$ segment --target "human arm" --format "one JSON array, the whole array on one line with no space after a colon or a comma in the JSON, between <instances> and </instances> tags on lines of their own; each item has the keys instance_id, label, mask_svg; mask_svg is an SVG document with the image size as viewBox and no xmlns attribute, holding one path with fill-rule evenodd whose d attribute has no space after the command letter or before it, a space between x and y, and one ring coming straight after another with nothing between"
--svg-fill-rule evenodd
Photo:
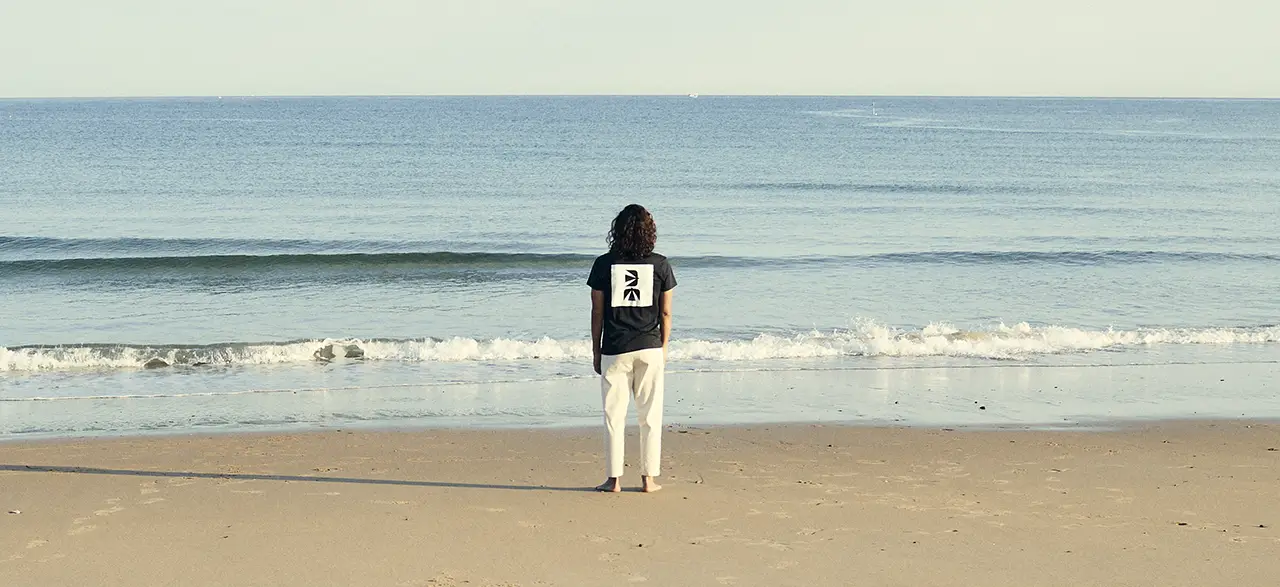
<instances>
[{"instance_id":1,"label":"human arm","mask_svg":"<svg viewBox=\"0 0 1280 587\"><path fill-rule=\"evenodd\" d=\"M664 360L666 362L671 333L673 312L672 308L673 300L673 290L678 284L673 270L670 264L664 260L659 274L661 294L660 299L661 331L661 338Z\"/></svg>"},{"instance_id":2,"label":"human arm","mask_svg":"<svg viewBox=\"0 0 1280 587\"><path fill-rule=\"evenodd\" d=\"M661 293L661 329L663 354L665 363L667 358L672 324L672 310L673 290L669 289Z\"/></svg>"},{"instance_id":3,"label":"human arm","mask_svg":"<svg viewBox=\"0 0 1280 587\"><path fill-rule=\"evenodd\" d=\"M594 370L597 374L601 374L601 350L603 323L605 302L603 291L593 289L591 293L591 325L593 360L593 366Z\"/></svg>"}]
</instances>

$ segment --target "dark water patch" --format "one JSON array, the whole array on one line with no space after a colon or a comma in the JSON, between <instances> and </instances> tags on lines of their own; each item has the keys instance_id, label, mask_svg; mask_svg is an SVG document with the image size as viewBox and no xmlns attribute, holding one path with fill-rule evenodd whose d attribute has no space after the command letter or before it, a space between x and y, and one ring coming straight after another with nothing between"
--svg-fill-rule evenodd
<instances>
[{"instance_id":1,"label":"dark water patch","mask_svg":"<svg viewBox=\"0 0 1280 587\"><path fill-rule=\"evenodd\" d=\"M78 274L110 280L121 275L214 275L224 278L286 272L317 275L361 273L407 276L435 272L449 272L488 275L490 279L502 279L503 273L521 278L530 273L563 273L588 270L595 256L579 254L474 253L431 252L423 253L284 254L280 255L222 255L162 257L73 258L69 259L0 261L0 278L45 275ZM1007 265L1011 264L1094 265L1206 262L1279 262L1280 254L1181 251L1100 250L1070 250L1066 251L926 251L878 253L855 255L774 257L706 256L672 257L673 264L686 268L714 268L863 267L893 265Z\"/></svg>"},{"instance_id":2,"label":"dark water patch","mask_svg":"<svg viewBox=\"0 0 1280 587\"><path fill-rule=\"evenodd\" d=\"M1263 262L1280 262L1280 254L1245 253L1145 251L1114 250L1097 251L950 251L891 253L868 256L868 260L880 263L966 265L1006 265L1035 264L1088 266L1161 263L1254 261Z\"/></svg>"},{"instance_id":3,"label":"dark water patch","mask_svg":"<svg viewBox=\"0 0 1280 587\"><path fill-rule=\"evenodd\" d=\"M574 254L477 253L446 252L423 252L415 253L276 254L268 255L210 255L49 259L0 261L0 274L24 272L115 272L119 271L142 272L249 272L296 268L304 268L328 271L341 271L345 269L413 269L446 268L490 269L573 268L589 267L595 256Z\"/></svg>"},{"instance_id":4,"label":"dark water patch","mask_svg":"<svg viewBox=\"0 0 1280 587\"><path fill-rule=\"evenodd\" d=\"M221 256L259 256L289 254L335 254L412 252L436 249L448 251L449 243L435 241L358 239L344 240L301 239L203 238L156 238L138 237L64 238L29 236L0 236L0 260L50 260L84 258Z\"/></svg>"}]
</instances>

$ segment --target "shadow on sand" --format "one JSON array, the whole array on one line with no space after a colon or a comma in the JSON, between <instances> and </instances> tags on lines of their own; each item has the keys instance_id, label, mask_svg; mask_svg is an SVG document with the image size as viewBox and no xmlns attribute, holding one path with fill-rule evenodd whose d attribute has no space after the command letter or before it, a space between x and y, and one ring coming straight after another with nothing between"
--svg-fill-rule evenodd
<instances>
[{"instance_id":1,"label":"shadow on sand","mask_svg":"<svg viewBox=\"0 0 1280 587\"><path fill-rule=\"evenodd\" d=\"M95 475L111 475L145 477L211 479L281 481L292 482L337 483L421 487L508 490L587 492L595 491L590 487L561 487L538 485L516 485L405 480L338 477L255 474L213 473L170 471L155 471L64 466L17 465L0 464L0 471L43 473L65 473Z\"/></svg>"}]
</instances>

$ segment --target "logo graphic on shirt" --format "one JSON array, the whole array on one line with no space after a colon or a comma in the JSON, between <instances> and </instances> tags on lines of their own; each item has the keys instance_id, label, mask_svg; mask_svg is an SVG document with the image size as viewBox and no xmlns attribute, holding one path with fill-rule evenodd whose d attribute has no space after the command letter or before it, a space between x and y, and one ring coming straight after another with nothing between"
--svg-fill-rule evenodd
<instances>
[{"instance_id":1,"label":"logo graphic on shirt","mask_svg":"<svg viewBox=\"0 0 1280 587\"><path fill-rule=\"evenodd\" d=\"M626 270L624 282L624 300L631 302L638 302L640 298L640 291L638 287L639 281L639 273L635 270Z\"/></svg>"},{"instance_id":2,"label":"logo graphic on shirt","mask_svg":"<svg viewBox=\"0 0 1280 587\"><path fill-rule=\"evenodd\" d=\"M611 273L612 307L649 307L654 305L653 288L653 266L649 264L616 264L611 267Z\"/></svg>"}]
</instances>

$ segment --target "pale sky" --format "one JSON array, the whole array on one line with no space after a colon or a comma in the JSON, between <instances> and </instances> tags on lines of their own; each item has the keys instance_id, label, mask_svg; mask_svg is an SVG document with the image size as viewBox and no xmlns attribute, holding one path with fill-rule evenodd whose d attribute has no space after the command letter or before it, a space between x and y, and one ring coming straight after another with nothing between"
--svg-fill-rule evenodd
<instances>
[{"instance_id":1,"label":"pale sky","mask_svg":"<svg viewBox=\"0 0 1280 587\"><path fill-rule=\"evenodd\" d=\"M1280 0L770 0L200 0L0 0L0 97L100 96L550 94L749 94L1280 97Z\"/></svg>"}]
</instances>

